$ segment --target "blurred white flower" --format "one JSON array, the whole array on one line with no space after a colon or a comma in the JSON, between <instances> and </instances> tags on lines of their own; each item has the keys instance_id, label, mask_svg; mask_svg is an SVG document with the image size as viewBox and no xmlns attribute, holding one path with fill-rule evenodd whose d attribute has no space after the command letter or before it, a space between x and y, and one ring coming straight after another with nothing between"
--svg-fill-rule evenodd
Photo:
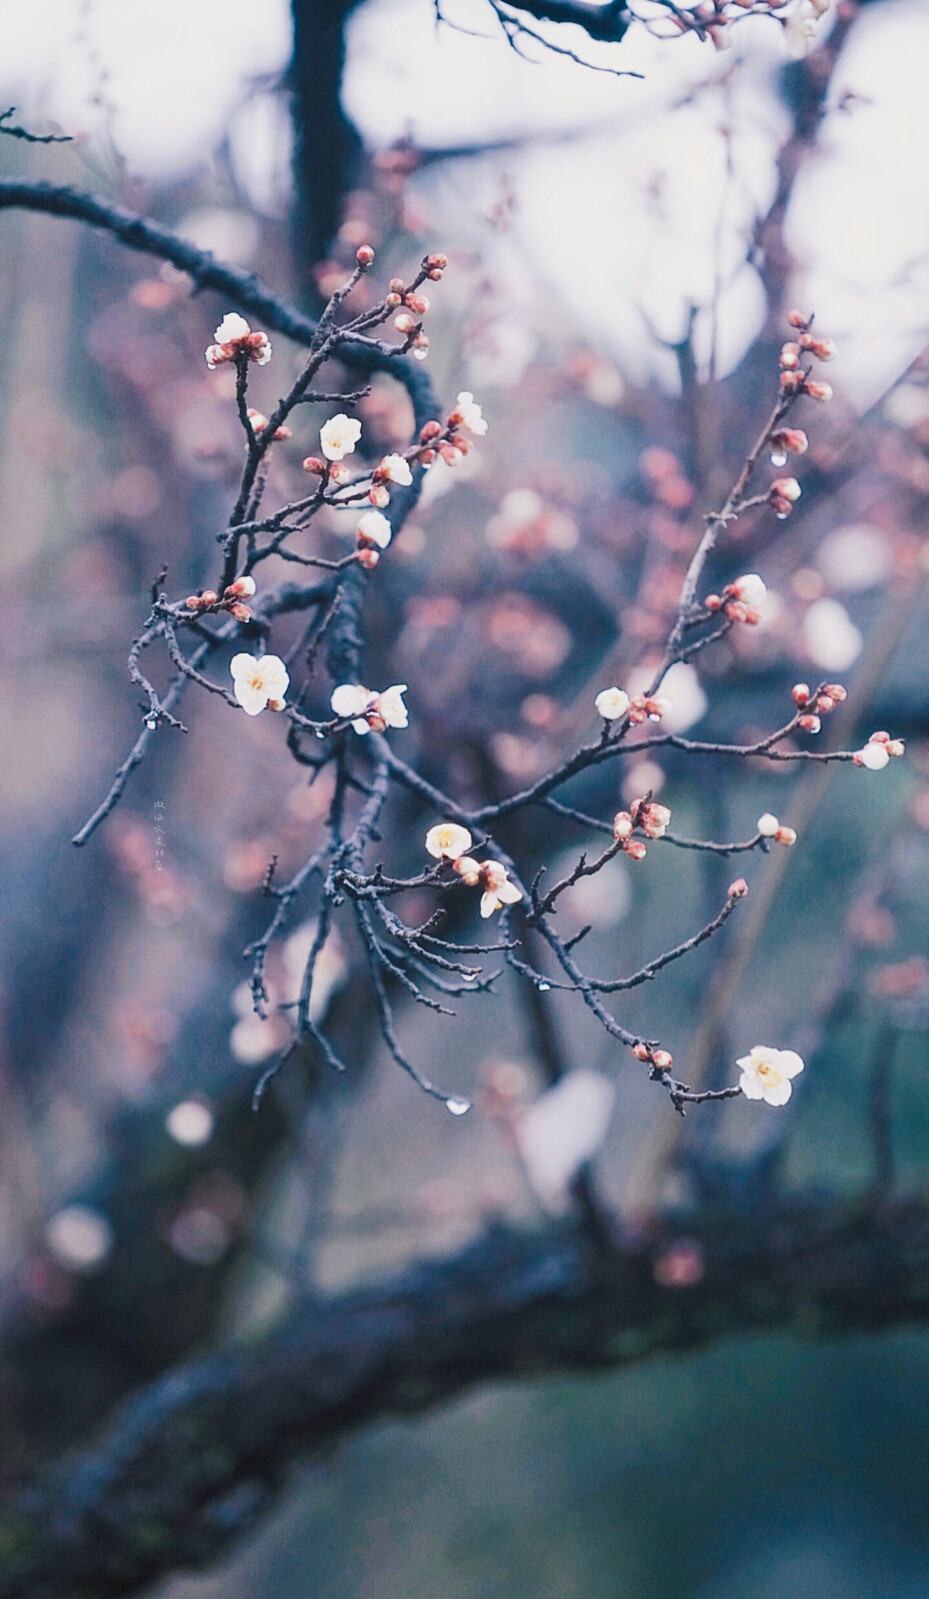
<instances>
[{"instance_id":1,"label":"blurred white flower","mask_svg":"<svg viewBox=\"0 0 929 1599\"><path fill-rule=\"evenodd\" d=\"M392 527L387 517L377 510L372 510L363 514L360 518L357 525L357 534L361 538L381 549L386 549L391 542L392 534Z\"/></svg>"},{"instance_id":2,"label":"blurred white flower","mask_svg":"<svg viewBox=\"0 0 929 1599\"><path fill-rule=\"evenodd\" d=\"M827 535L820 546L816 559L817 566L831 587L838 590L857 591L881 585L890 571L892 559L888 539L876 528L862 523L836 529Z\"/></svg>"},{"instance_id":3,"label":"blurred white flower","mask_svg":"<svg viewBox=\"0 0 929 1599\"><path fill-rule=\"evenodd\" d=\"M599 1073L584 1069L571 1072L539 1098L517 1121L515 1131L517 1146L530 1183L541 1201L550 1209L562 1209L566 1201L569 1185L580 1168L601 1146L608 1130L615 1100L615 1085Z\"/></svg>"},{"instance_id":4,"label":"blurred white flower","mask_svg":"<svg viewBox=\"0 0 929 1599\"><path fill-rule=\"evenodd\" d=\"M863 646L863 638L842 604L834 599L825 597L815 601L806 612L802 626L804 643L812 662L823 670L841 672L847 670L857 658Z\"/></svg>"},{"instance_id":5,"label":"blurred white flower","mask_svg":"<svg viewBox=\"0 0 929 1599\"><path fill-rule=\"evenodd\" d=\"M378 471L379 475L398 485L407 486L412 483L412 474L408 462L399 454L394 453L384 457L379 466Z\"/></svg>"},{"instance_id":6,"label":"blurred white flower","mask_svg":"<svg viewBox=\"0 0 929 1599\"><path fill-rule=\"evenodd\" d=\"M473 434L481 436L487 433L488 425L483 416L481 405L475 402L473 394L469 391L461 391L457 397L453 414L460 416L462 426Z\"/></svg>"},{"instance_id":7,"label":"blurred white flower","mask_svg":"<svg viewBox=\"0 0 929 1599\"><path fill-rule=\"evenodd\" d=\"M425 846L429 854L438 859L444 858L454 861L467 854L472 844L472 836L466 828L453 822L442 822L429 829L426 835Z\"/></svg>"}]
</instances>

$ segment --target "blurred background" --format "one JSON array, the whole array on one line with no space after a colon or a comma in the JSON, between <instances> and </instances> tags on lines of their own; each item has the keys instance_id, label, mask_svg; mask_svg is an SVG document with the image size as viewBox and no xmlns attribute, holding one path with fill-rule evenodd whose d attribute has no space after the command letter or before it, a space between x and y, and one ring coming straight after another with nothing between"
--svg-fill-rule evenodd
<instances>
[{"instance_id":1,"label":"blurred background","mask_svg":"<svg viewBox=\"0 0 929 1599\"><path fill-rule=\"evenodd\" d=\"M317 1001L352 1068L338 1080L309 1058L282 1076L257 1117L248 1108L256 1073L287 1041L283 1021L252 1016L241 952L267 920L259 888L272 854L291 872L313 847L330 797L291 761L278 726L187 696L188 737L164 729L112 818L80 853L69 840L103 795L139 724L124 661L163 563L178 595L206 582L241 463L232 389L202 358L226 305L176 272L73 223L7 210L0 221L0 560L2 564L0 924L0 1472L12 1484L88 1435L119 1400L202 1349L261 1335L307 1294L337 1294L468 1243L489 1226L559 1227L571 1211L562 1163L540 1130L551 1077L583 1068L607 1086L593 1110L596 1192L622 1229L672 1217L684 1247L696 1214L762 1208L778 1189L844 1201L889 1178L887 1139L874 1141L874 1098L888 1095L894 1185L915 1192L927 1180L929 975L929 660L926 652L929 479L929 10L917 0L880 0L825 15L809 56L792 60L779 19L743 18L725 52L694 36L659 40L639 21L617 46L547 23L513 49L486 0L414 0L176 1L0 0L0 99L28 129L75 135L66 145L0 141L3 174L80 185L154 217L311 310L344 279L360 243L376 245L378 286L441 249L451 265L432 296L430 372L443 404L472 389L491 428L457 471L436 464L371 593L370 681L409 682L413 726L402 748L466 801L523 786L591 731L591 696L607 682L641 689L661 648L704 511L721 502L774 399L785 307L799 303L839 345L832 406L804 405L803 497L787 522L762 511L739 522L718 552L713 585L757 569L769 586L762 620L672 674L673 730L747 741L788 719L793 682L839 679L850 698L821 737L854 749L877 727L907 739L907 757L884 772L711 763L667 752L596 770L571 790L572 802L603 817L651 787L684 836L747 840L766 809L798 829L798 847L734 861L656 847L641 868L620 860L564 897L563 932L591 923L589 969L629 972L709 919L742 869L753 895L723 937L625 999L620 1019L669 1045L683 1074L731 1082L734 1058L764 1037L803 1053L808 1067L788 1114L738 1102L678 1119L580 1007L506 982L450 1020L399 1009L408 1052L475 1108L459 1121L420 1094L381 1048L350 932L330 937ZM600 1377L492 1386L418 1420L354 1435L295 1482L277 1511L212 1572L165 1581L161 1599L317 1594L320 1599L600 1599L634 1590L650 1599L914 1599L926 1593L929 1351L924 1335L906 1330L842 1343L757 1335ZM359 411L372 457L408 442L412 415L403 390L381 377ZM524 857L555 869L576 859L579 834L541 813L518 833ZM277 998L293 993L314 931L309 900L268 966ZM399 808L384 836L392 868L418 870L424 812ZM272 494L294 498L317 425L309 419L275 461ZM268 411L300 353L275 337L275 362L254 378L253 400ZM339 524L318 521L325 555L348 551Z\"/></svg>"}]
</instances>

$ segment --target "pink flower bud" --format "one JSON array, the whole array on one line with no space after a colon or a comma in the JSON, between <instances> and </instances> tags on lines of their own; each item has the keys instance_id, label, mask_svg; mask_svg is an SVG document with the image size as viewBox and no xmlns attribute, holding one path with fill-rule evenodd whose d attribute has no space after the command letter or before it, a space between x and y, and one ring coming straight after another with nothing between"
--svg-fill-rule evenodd
<instances>
[{"instance_id":1,"label":"pink flower bud","mask_svg":"<svg viewBox=\"0 0 929 1599\"><path fill-rule=\"evenodd\" d=\"M329 464L328 472L330 481L333 485L338 486L345 484L351 479L351 469L347 462L343 461L334 461Z\"/></svg>"},{"instance_id":2,"label":"pink flower bud","mask_svg":"<svg viewBox=\"0 0 929 1599\"><path fill-rule=\"evenodd\" d=\"M653 1063L659 1070L664 1071L669 1070L673 1062L673 1057L666 1049L658 1049L652 1052L651 1058Z\"/></svg>"},{"instance_id":3,"label":"pink flower bud","mask_svg":"<svg viewBox=\"0 0 929 1599\"><path fill-rule=\"evenodd\" d=\"M368 498L371 504L380 509L385 508L390 502L390 494L386 487L380 484L373 484L368 493Z\"/></svg>"},{"instance_id":4,"label":"pink flower bud","mask_svg":"<svg viewBox=\"0 0 929 1599\"><path fill-rule=\"evenodd\" d=\"M832 697L826 694L822 694L817 698L816 705L817 710L824 714L828 714L834 709L835 703Z\"/></svg>"},{"instance_id":5,"label":"pink flower bud","mask_svg":"<svg viewBox=\"0 0 929 1599\"><path fill-rule=\"evenodd\" d=\"M624 840L630 837L633 827L631 816L628 812L622 811L615 815L613 823L613 836L616 841Z\"/></svg>"},{"instance_id":6,"label":"pink flower bud","mask_svg":"<svg viewBox=\"0 0 929 1599\"><path fill-rule=\"evenodd\" d=\"M815 734L819 733L821 729L821 721L819 716L811 714L804 714L798 720L798 726L810 733Z\"/></svg>"},{"instance_id":7,"label":"pink flower bud","mask_svg":"<svg viewBox=\"0 0 929 1599\"><path fill-rule=\"evenodd\" d=\"M811 691L809 685L805 683L797 683L793 688L791 692L794 703L799 707L805 706L809 702Z\"/></svg>"},{"instance_id":8,"label":"pink flower bud","mask_svg":"<svg viewBox=\"0 0 929 1599\"><path fill-rule=\"evenodd\" d=\"M307 456L302 463L303 470L311 474L320 475L326 473L326 463L318 457L314 456Z\"/></svg>"},{"instance_id":9,"label":"pink flower bud","mask_svg":"<svg viewBox=\"0 0 929 1599\"><path fill-rule=\"evenodd\" d=\"M841 684L831 683L825 685L824 691L835 703L843 703L847 698L847 691Z\"/></svg>"},{"instance_id":10,"label":"pink flower bud","mask_svg":"<svg viewBox=\"0 0 929 1599\"><path fill-rule=\"evenodd\" d=\"M201 608L203 603L201 597L197 595L191 595L186 598L185 603L185 608L191 610L197 610Z\"/></svg>"},{"instance_id":11,"label":"pink flower bud","mask_svg":"<svg viewBox=\"0 0 929 1599\"><path fill-rule=\"evenodd\" d=\"M638 1043L633 1046L631 1051L635 1058L643 1062L650 1060L650 1052L648 1046L643 1043Z\"/></svg>"},{"instance_id":12,"label":"pink flower bud","mask_svg":"<svg viewBox=\"0 0 929 1599\"><path fill-rule=\"evenodd\" d=\"M802 388L803 381L801 372L793 370L782 370L780 376L780 386L785 393L796 393Z\"/></svg>"},{"instance_id":13,"label":"pink flower bud","mask_svg":"<svg viewBox=\"0 0 929 1599\"><path fill-rule=\"evenodd\" d=\"M874 743L887 744L891 741L889 733L883 730L879 730L872 733L869 738L868 743Z\"/></svg>"},{"instance_id":14,"label":"pink flower bud","mask_svg":"<svg viewBox=\"0 0 929 1599\"><path fill-rule=\"evenodd\" d=\"M893 757L902 757L905 752L905 744L903 740L897 739L890 739L885 747L888 754Z\"/></svg>"},{"instance_id":15,"label":"pink flower bud","mask_svg":"<svg viewBox=\"0 0 929 1599\"><path fill-rule=\"evenodd\" d=\"M810 398L825 403L831 401L834 391L830 384L809 379L806 384L806 392Z\"/></svg>"},{"instance_id":16,"label":"pink flower bud","mask_svg":"<svg viewBox=\"0 0 929 1599\"><path fill-rule=\"evenodd\" d=\"M410 310L418 316L423 316L429 311L430 303L428 297L419 294L411 293L406 296L406 304Z\"/></svg>"},{"instance_id":17,"label":"pink flower bud","mask_svg":"<svg viewBox=\"0 0 929 1599\"><path fill-rule=\"evenodd\" d=\"M229 610L231 616L238 621L243 622L248 621L251 616L251 611L247 606L238 601L230 605Z\"/></svg>"},{"instance_id":18,"label":"pink flower bud","mask_svg":"<svg viewBox=\"0 0 929 1599\"><path fill-rule=\"evenodd\" d=\"M791 847L797 842L797 833L793 828L786 826L780 826L773 836L775 842L783 847Z\"/></svg>"},{"instance_id":19,"label":"pink flower bud","mask_svg":"<svg viewBox=\"0 0 929 1599\"><path fill-rule=\"evenodd\" d=\"M206 607L214 605L217 601L217 593L211 589L205 589L200 596L200 602L201 606Z\"/></svg>"},{"instance_id":20,"label":"pink flower bud","mask_svg":"<svg viewBox=\"0 0 929 1599\"><path fill-rule=\"evenodd\" d=\"M802 346L818 359L824 361L832 361L838 354L838 347L833 340L825 338L816 338L807 334L801 339Z\"/></svg>"},{"instance_id":21,"label":"pink flower bud","mask_svg":"<svg viewBox=\"0 0 929 1599\"><path fill-rule=\"evenodd\" d=\"M782 520L789 516L792 510L792 506L790 501L780 496L771 496L769 502L777 517Z\"/></svg>"},{"instance_id":22,"label":"pink flower bud","mask_svg":"<svg viewBox=\"0 0 929 1599\"><path fill-rule=\"evenodd\" d=\"M446 255L440 252L428 256L425 263L426 267L430 270L444 271L448 265L448 259Z\"/></svg>"},{"instance_id":23,"label":"pink flower bud","mask_svg":"<svg viewBox=\"0 0 929 1599\"><path fill-rule=\"evenodd\" d=\"M441 436L442 430L441 424L435 420L430 420L422 428L419 435L421 443L428 443Z\"/></svg>"},{"instance_id":24,"label":"pink flower bud","mask_svg":"<svg viewBox=\"0 0 929 1599\"><path fill-rule=\"evenodd\" d=\"M372 246L366 244L359 247L356 253L356 261L360 268L367 269L372 265L375 259L375 252Z\"/></svg>"},{"instance_id":25,"label":"pink flower bud","mask_svg":"<svg viewBox=\"0 0 929 1599\"><path fill-rule=\"evenodd\" d=\"M785 344L782 348L779 358L779 363L782 370L791 370L796 369L799 365L799 346L791 344Z\"/></svg>"},{"instance_id":26,"label":"pink flower bud","mask_svg":"<svg viewBox=\"0 0 929 1599\"><path fill-rule=\"evenodd\" d=\"M625 842L624 847L625 852L632 860L640 860L644 858L647 852L645 844L641 840L630 838Z\"/></svg>"},{"instance_id":27,"label":"pink flower bud","mask_svg":"<svg viewBox=\"0 0 929 1599\"><path fill-rule=\"evenodd\" d=\"M245 599L253 597L256 592L256 583L253 577L247 575L236 579L225 591L225 595L236 598Z\"/></svg>"},{"instance_id":28,"label":"pink flower bud","mask_svg":"<svg viewBox=\"0 0 929 1599\"><path fill-rule=\"evenodd\" d=\"M770 490L770 494L793 502L797 501L801 495L801 486L794 477L782 477L773 481Z\"/></svg>"},{"instance_id":29,"label":"pink flower bud","mask_svg":"<svg viewBox=\"0 0 929 1599\"><path fill-rule=\"evenodd\" d=\"M737 899L747 896L749 890L748 885L745 879L740 877L733 881L729 886L727 893L728 899Z\"/></svg>"},{"instance_id":30,"label":"pink flower bud","mask_svg":"<svg viewBox=\"0 0 929 1599\"><path fill-rule=\"evenodd\" d=\"M380 557L377 549L367 545L363 545L357 550L356 559L361 566L369 570L373 569L378 564Z\"/></svg>"},{"instance_id":31,"label":"pink flower bud","mask_svg":"<svg viewBox=\"0 0 929 1599\"><path fill-rule=\"evenodd\" d=\"M713 612L718 611L722 605L722 600L720 596L714 593L707 596L704 603L707 609Z\"/></svg>"},{"instance_id":32,"label":"pink flower bud","mask_svg":"<svg viewBox=\"0 0 929 1599\"><path fill-rule=\"evenodd\" d=\"M797 309L792 309L787 312L786 319L788 325L795 329L804 331L808 328L811 318L806 316Z\"/></svg>"},{"instance_id":33,"label":"pink flower bud","mask_svg":"<svg viewBox=\"0 0 929 1599\"><path fill-rule=\"evenodd\" d=\"M392 291L385 296L385 303L389 309L396 309L402 305L402 298L399 293Z\"/></svg>"},{"instance_id":34,"label":"pink flower bud","mask_svg":"<svg viewBox=\"0 0 929 1599\"><path fill-rule=\"evenodd\" d=\"M405 291L405 284L402 278L395 277L390 280L389 289L391 293L395 293L402 296Z\"/></svg>"},{"instance_id":35,"label":"pink flower bud","mask_svg":"<svg viewBox=\"0 0 929 1599\"><path fill-rule=\"evenodd\" d=\"M408 335L414 332L416 327L416 321L407 311L403 311L395 318L394 323L395 329L403 335Z\"/></svg>"}]
</instances>

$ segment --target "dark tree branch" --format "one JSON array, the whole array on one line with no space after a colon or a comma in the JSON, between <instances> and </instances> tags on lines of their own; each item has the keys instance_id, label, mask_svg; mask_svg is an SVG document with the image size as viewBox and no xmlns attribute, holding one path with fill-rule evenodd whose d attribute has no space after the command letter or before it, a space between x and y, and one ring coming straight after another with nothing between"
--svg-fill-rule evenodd
<instances>
[{"instance_id":1,"label":"dark tree branch","mask_svg":"<svg viewBox=\"0 0 929 1599\"><path fill-rule=\"evenodd\" d=\"M265 1343L183 1367L156 1383L114 1418L100 1440L9 1501L0 1516L1 1599L117 1599L178 1568L203 1566L217 1559L270 1507L294 1462L316 1456L346 1434L385 1415L422 1412L479 1383L506 1378L616 1369L656 1355L706 1346L721 1337L762 1329L827 1334L883 1329L925 1320L929 1309L929 1200L921 1198L873 1205L792 1205L751 1220L718 1218L696 1235L701 1276L690 1288L663 1288L661 1262L675 1241L671 1231L602 1256L575 1237L490 1231L453 1260L418 1265L398 1281L305 1307L282 1333Z\"/></svg>"}]
</instances>

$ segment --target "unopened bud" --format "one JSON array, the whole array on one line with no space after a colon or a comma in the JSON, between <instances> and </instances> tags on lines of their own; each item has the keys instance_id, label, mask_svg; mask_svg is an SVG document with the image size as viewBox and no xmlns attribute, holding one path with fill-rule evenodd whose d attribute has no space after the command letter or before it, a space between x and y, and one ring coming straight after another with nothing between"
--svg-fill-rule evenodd
<instances>
[{"instance_id":1,"label":"unopened bud","mask_svg":"<svg viewBox=\"0 0 929 1599\"><path fill-rule=\"evenodd\" d=\"M441 253L430 254L426 259L425 265L428 269L442 271L446 269L448 265L448 259L446 255Z\"/></svg>"},{"instance_id":2,"label":"unopened bud","mask_svg":"<svg viewBox=\"0 0 929 1599\"><path fill-rule=\"evenodd\" d=\"M428 297L415 293L411 293L406 295L406 304L408 308L418 316L423 316L428 312L430 305Z\"/></svg>"},{"instance_id":3,"label":"unopened bud","mask_svg":"<svg viewBox=\"0 0 929 1599\"><path fill-rule=\"evenodd\" d=\"M206 607L214 605L217 601L217 593L211 589L205 589L200 596L200 605Z\"/></svg>"},{"instance_id":4,"label":"unopened bud","mask_svg":"<svg viewBox=\"0 0 929 1599\"><path fill-rule=\"evenodd\" d=\"M806 334L801 339L801 345L819 360L828 361L835 359L838 354L838 347L834 340L823 338L819 338Z\"/></svg>"},{"instance_id":5,"label":"unopened bud","mask_svg":"<svg viewBox=\"0 0 929 1599\"><path fill-rule=\"evenodd\" d=\"M793 688L791 692L794 703L799 707L807 705L809 701L811 692L809 685L805 683L797 683Z\"/></svg>"},{"instance_id":6,"label":"unopened bud","mask_svg":"<svg viewBox=\"0 0 929 1599\"><path fill-rule=\"evenodd\" d=\"M780 376L780 386L785 393L795 393L799 391L803 384L802 372L796 370L782 370Z\"/></svg>"},{"instance_id":7,"label":"unopened bud","mask_svg":"<svg viewBox=\"0 0 929 1599\"><path fill-rule=\"evenodd\" d=\"M818 734L821 729L821 721L819 715L809 714L804 714L798 720L798 726L808 732L814 734Z\"/></svg>"},{"instance_id":8,"label":"unopened bud","mask_svg":"<svg viewBox=\"0 0 929 1599\"><path fill-rule=\"evenodd\" d=\"M651 1059L655 1067L662 1071L669 1070L673 1062L673 1058L669 1051L662 1049L657 1049L652 1052Z\"/></svg>"},{"instance_id":9,"label":"unopened bud","mask_svg":"<svg viewBox=\"0 0 929 1599\"><path fill-rule=\"evenodd\" d=\"M343 485L350 481L352 469L346 461L334 461L329 464L329 482L337 487Z\"/></svg>"},{"instance_id":10,"label":"unopened bud","mask_svg":"<svg viewBox=\"0 0 929 1599\"><path fill-rule=\"evenodd\" d=\"M812 319L796 309L791 309L787 312L786 319L788 325L795 329L805 331L808 327Z\"/></svg>"},{"instance_id":11,"label":"unopened bud","mask_svg":"<svg viewBox=\"0 0 929 1599\"><path fill-rule=\"evenodd\" d=\"M326 472L326 464L321 458L314 456L307 456L302 463L303 470L311 474L322 475Z\"/></svg>"},{"instance_id":12,"label":"unopened bud","mask_svg":"<svg viewBox=\"0 0 929 1599\"><path fill-rule=\"evenodd\" d=\"M402 297L400 293L392 291L385 296L385 303L389 309L396 309L400 307L402 303Z\"/></svg>"},{"instance_id":13,"label":"unopened bud","mask_svg":"<svg viewBox=\"0 0 929 1599\"><path fill-rule=\"evenodd\" d=\"M831 401L834 391L830 384L809 379L806 384L806 392L810 398L825 403Z\"/></svg>"},{"instance_id":14,"label":"unopened bud","mask_svg":"<svg viewBox=\"0 0 929 1599\"><path fill-rule=\"evenodd\" d=\"M385 486L381 484L373 484L368 493L368 498L371 504L379 509L385 508L390 502L390 496L389 492Z\"/></svg>"},{"instance_id":15,"label":"unopened bud","mask_svg":"<svg viewBox=\"0 0 929 1599\"><path fill-rule=\"evenodd\" d=\"M895 757L902 757L905 752L905 744L903 740L899 739L892 739L885 745L888 755Z\"/></svg>"},{"instance_id":16,"label":"unopened bud","mask_svg":"<svg viewBox=\"0 0 929 1599\"><path fill-rule=\"evenodd\" d=\"M727 893L728 899L737 899L747 896L749 890L748 885L745 879L740 877L733 881L729 886Z\"/></svg>"},{"instance_id":17,"label":"unopened bud","mask_svg":"<svg viewBox=\"0 0 929 1599\"><path fill-rule=\"evenodd\" d=\"M363 545L357 551L356 558L359 564L366 569L371 570L378 564L380 557L377 549L367 545Z\"/></svg>"},{"instance_id":18,"label":"unopened bud","mask_svg":"<svg viewBox=\"0 0 929 1599\"><path fill-rule=\"evenodd\" d=\"M408 335L414 332L417 324L414 318L410 315L408 311L402 311L394 320L395 329L403 335Z\"/></svg>"},{"instance_id":19,"label":"unopened bud","mask_svg":"<svg viewBox=\"0 0 929 1599\"><path fill-rule=\"evenodd\" d=\"M372 246L366 244L359 247L356 253L356 261L360 268L367 269L372 265L375 259L375 252Z\"/></svg>"},{"instance_id":20,"label":"unopened bud","mask_svg":"<svg viewBox=\"0 0 929 1599\"><path fill-rule=\"evenodd\" d=\"M816 705L816 709L823 714L828 714L834 709L835 703L832 697L826 694L822 694L817 698Z\"/></svg>"},{"instance_id":21,"label":"unopened bud","mask_svg":"<svg viewBox=\"0 0 929 1599\"><path fill-rule=\"evenodd\" d=\"M440 437L442 432L442 426L437 420L429 420L422 428L419 435L421 443L427 443L436 438Z\"/></svg>"},{"instance_id":22,"label":"unopened bud","mask_svg":"<svg viewBox=\"0 0 929 1599\"><path fill-rule=\"evenodd\" d=\"M707 609L712 612L718 611L723 603L721 597L714 593L707 596L704 603Z\"/></svg>"},{"instance_id":23,"label":"unopened bud","mask_svg":"<svg viewBox=\"0 0 929 1599\"><path fill-rule=\"evenodd\" d=\"M773 481L770 488L770 495L785 499L791 502L795 502L800 498L802 490L798 481L792 477L782 477Z\"/></svg>"},{"instance_id":24,"label":"unopened bud","mask_svg":"<svg viewBox=\"0 0 929 1599\"><path fill-rule=\"evenodd\" d=\"M647 852L645 844L641 840L630 838L625 842L624 847L625 852L632 860L640 860L644 858Z\"/></svg>"},{"instance_id":25,"label":"unopened bud","mask_svg":"<svg viewBox=\"0 0 929 1599\"><path fill-rule=\"evenodd\" d=\"M236 600L229 608L230 615L236 620L242 622L248 621L251 616L251 611L247 606Z\"/></svg>"},{"instance_id":26,"label":"unopened bud","mask_svg":"<svg viewBox=\"0 0 929 1599\"><path fill-rule=\"evenodd\" d=\"M613 823L613 836L616 841L627 839L632 833L633 825L630 813L622 811L615 815Z\"/></svg>"},{"instance_id":27,"label":"unopened bud","mask_svg":"<svg viewBox=\"0 0 929 1599\"><path fill-rule=\"evenodd\" d=\"M780 826L773 836L776 843L783 847L791 847L797 842L797 834L795 830L788 826Z\"/></svg>"},{"instance_id":28,"label":"unopened bud","mask_svg":"<svg viewBox=\"0 0 929 1599\"><path fill-rule=\"evenodd\" d=\"M253 597L256 592L256 582L251 576L246 575L237 579L225 589L226 597L244 599Z\"/></svg>"},{"instance_id":29,"label":"unopened bud","mask_svg":"<svg viewBox=\"0 0 929 1599\"><path fill-rule=\"evenodd\" d=\"M847 698L847 691L841 684L833 683L825 684L824 691L835 703L843 703Z\"/></svg>"},{"instance_id":30,"label":"unopened bud","mask_svg":"<svg viewBox=\"0 0 929 1599\"><path fill-rule=\"evenodd\" d=\"M286 701L283 699L269 699L267 703L267 708L274 712L282 712L286 707Z\"/></svg>"},{"instance_id":31,"label":"unopened bud","mask_svg":"<svg viewBox=\"0 0 929 1599\"><path fill-rule=\"evenodd\" d=\"M637 1043L632 1048L632 1053L634 1057L640 1061L644 1062L650 1060L650 1051L647 1045L643 1043Z\"/></svg>"}]
</instances>

